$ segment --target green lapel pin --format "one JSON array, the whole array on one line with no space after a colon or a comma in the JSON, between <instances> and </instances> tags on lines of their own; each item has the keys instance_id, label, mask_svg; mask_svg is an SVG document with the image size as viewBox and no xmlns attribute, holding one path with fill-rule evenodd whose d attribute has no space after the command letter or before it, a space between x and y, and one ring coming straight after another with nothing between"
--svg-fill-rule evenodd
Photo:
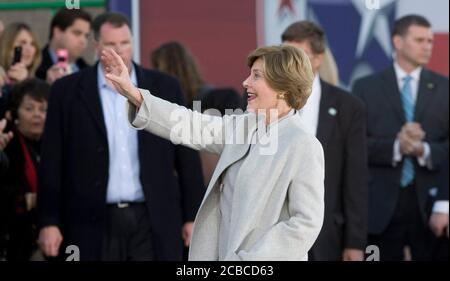
<instances>
[{"instance_id":1,"label":"green lapel pin","mask_svg":"<svg viewBox=\"0 0 450 281\"><path fill-rule=\"evenodd\" d=\"M330 107L328 110L328 114L332 115L330 116L335 116L337 114L337 110L333 107Z\"/></svg>"}]
</instances>

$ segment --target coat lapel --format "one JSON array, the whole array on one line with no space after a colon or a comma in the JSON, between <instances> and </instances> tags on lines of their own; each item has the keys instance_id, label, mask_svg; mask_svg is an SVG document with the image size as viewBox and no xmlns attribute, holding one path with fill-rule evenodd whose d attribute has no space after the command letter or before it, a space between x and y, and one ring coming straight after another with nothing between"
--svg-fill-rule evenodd
<instances>
[{"instance_id":1,"label":"coat lapel","mask_svg":"<svg viewBox=\"0 0 450 281\"><path fill-rule=\"evenodd\" d=\"M317 138L321 143L325 151L328 142L335 123L335 119L337 114L338 114L335 96L333 96L328 85L321 80L321 97L320 104L318 125L317 132Z\"/></svg>"},{"instance_id":2,"label":"coat lapel","mask_svg":"<svg viewBox=\"0 0 450 281\"><path fill-rule=\"evenodd\" d=\"M233 151L223 151L215 169L204 197L203 202L205 202L207 198L211 191L214 187L222 174L229 166L243 158L246 155L250 148L251 143L251 139L257 128L257 124L252 122L252 118L244 118L245 126L239 126L242 124L236 124L235 131L238 139L244 139L244 143L242 144L226 145L225 148ZM240 137L243 136L238 134L244 134L243 138Z\"/></svg>"},{"instance_id":3,"label":"coat lapel","mask_svg":"<svg viewBox=\"0 0 450 281\"><path fill-rule=\"evenodd\" d=\"M107 139L106 128L100 98L100 94L98 90L97 69L98 63L94 66L89 68L85 71L80 84L80 92L81 98L84 102L90 114L99 130L105 139Z\"/></svg>"},{"instance_id":4,"label":"coat lapel","mask_svg":"<svg viewBox=\"0 0 450 281\"><path fill-rule=\"evenodd\" d=\"M395 72L394 67L392 66L382 74L384 90L383 93L388 98L389 104L393 109L396 113L400 120L404 123L406 122L405 116L402 103L398 84Z\"/></svg>"},{"instance_id":5,"label":"coat lapel","mask_svg":"<svg viewBox=\"0 0 450 281\"><path fill-rule=\"evenodd\" d=\"M423 69L421 73L420 78L417 98L416 101L414 118L416 121L420 121L424 111L433 95L432 95L436 87L436 85L429 74L429 72L425 69Z\"/></svg>"}]
</instances>

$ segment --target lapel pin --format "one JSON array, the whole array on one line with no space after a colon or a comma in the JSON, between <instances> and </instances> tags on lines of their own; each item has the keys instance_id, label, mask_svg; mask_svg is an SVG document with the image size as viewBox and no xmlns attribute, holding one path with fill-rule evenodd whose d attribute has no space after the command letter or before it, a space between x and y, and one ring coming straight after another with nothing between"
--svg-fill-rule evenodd
<instances>
[{"instance_id":1,"label":"lapel pin","mask_svg":"<svg viewBox=\"0 0 450 281\"><path fill-rule=\"evenodd\" d=\"M434 83L431 83L431 82L427 84L427 88L430 90L432 90L434 87Z\"/></svg>"},{"instance_id":2,"label":"lapel pin","mask_svg":"<svg viewBox=\"0 0 450 281\"><path fill-rule=\"evenodd\" d=\"M332 115L330 116L335 116L337 114L337 110L333 107L332 107L328 109L328 114Z\"/></svg>"}]
</instances>

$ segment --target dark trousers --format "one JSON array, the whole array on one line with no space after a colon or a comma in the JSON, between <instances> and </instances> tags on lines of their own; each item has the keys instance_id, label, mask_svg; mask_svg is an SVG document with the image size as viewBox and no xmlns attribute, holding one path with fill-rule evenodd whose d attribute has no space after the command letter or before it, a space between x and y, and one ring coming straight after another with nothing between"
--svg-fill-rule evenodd
<instances>
[{"instance_id":1,"label":"dark trousers","mask_svg":"<svg viewBox=\"0 0 450 281\"><path fill-rule=\"evenodd\" d=\"M432 233L428 226L423 222L414 185L409 186L401 189L396 208L390 223L384 232L379 235L369 235L369 244L378 246L380 251L380 260L389 261L399 261L404 260L404 250L405 246L409 246L411 250L411 254L412 260L430 260L432 247L431 243L432 239Z\"/></svg>"},{"instance_id":2,"label":"dark trousers","mask_svg":"<svg viewBox=\"0 0 450 281\"><path fill-rule=\"evenodd\" d=\"M103 239L102 252L102 260L109 261L149 261L153 260L153 249L151 235L151 230L150 221L147 208L145 203L131 203L124 206L120 206L116 204L112 204L108 205L108 210Z\"/></svg>"},{"instance_id":3,"label":"dark trousers","mask_svg":"<svg viewBox=\"0 0 450 281\"><path fill-rule=\"evenodd\" d=\"M432 260L435 261L448 261L449 259L449 240L450 239L445 236L441 237L434 237L432 243Z\"/></svg>"},{"instance_id":4,"label":"dark trousers","mask_svg":"<svg viewBox=\"0 0 450 281\"><path fill-rule=\"evenodd\" d=\"M9 225L9 241L7 249L7 261L29 261L32 254L37 248L36 239L37 241L37 235L34 223L34 217L32 212L28 212L21 214L15 214L11 221Z\"/></svg>"}]
</instances>

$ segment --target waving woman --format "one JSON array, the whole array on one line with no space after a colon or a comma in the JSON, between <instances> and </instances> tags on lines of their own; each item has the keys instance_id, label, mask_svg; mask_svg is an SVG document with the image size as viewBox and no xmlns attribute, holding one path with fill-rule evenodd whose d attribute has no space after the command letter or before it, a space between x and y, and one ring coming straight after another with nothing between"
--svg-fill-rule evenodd
<instances>
[{"instance_id":1,"label":"waving woman","mask_svg":"<svg viewBox=\"0 0 450 281\"><path fill-rule=\"evenodd\" d=\"M148 90L136 88L131 82L127 68L120 57L112 50L104 51L101 58L107 71L106 77L122 95L128 99L128 115L130 123L135 129L144 129L163 138L197 149L219 154L220 158L195 220L189 256L189 260L306 260L308 251L316 239L322 226L324 210L324 160L322 147L315 137L306 133L300 126L297 111L303 107L310 94L314 76L307 55L294 47L286 46L256 48L248 57L248 65L251 69L250 76L242 83L249 95L247 114L215 117L198 113L155 97ZM263 127L258 120L263 120Z\"/></svg>"}]
</instances>

